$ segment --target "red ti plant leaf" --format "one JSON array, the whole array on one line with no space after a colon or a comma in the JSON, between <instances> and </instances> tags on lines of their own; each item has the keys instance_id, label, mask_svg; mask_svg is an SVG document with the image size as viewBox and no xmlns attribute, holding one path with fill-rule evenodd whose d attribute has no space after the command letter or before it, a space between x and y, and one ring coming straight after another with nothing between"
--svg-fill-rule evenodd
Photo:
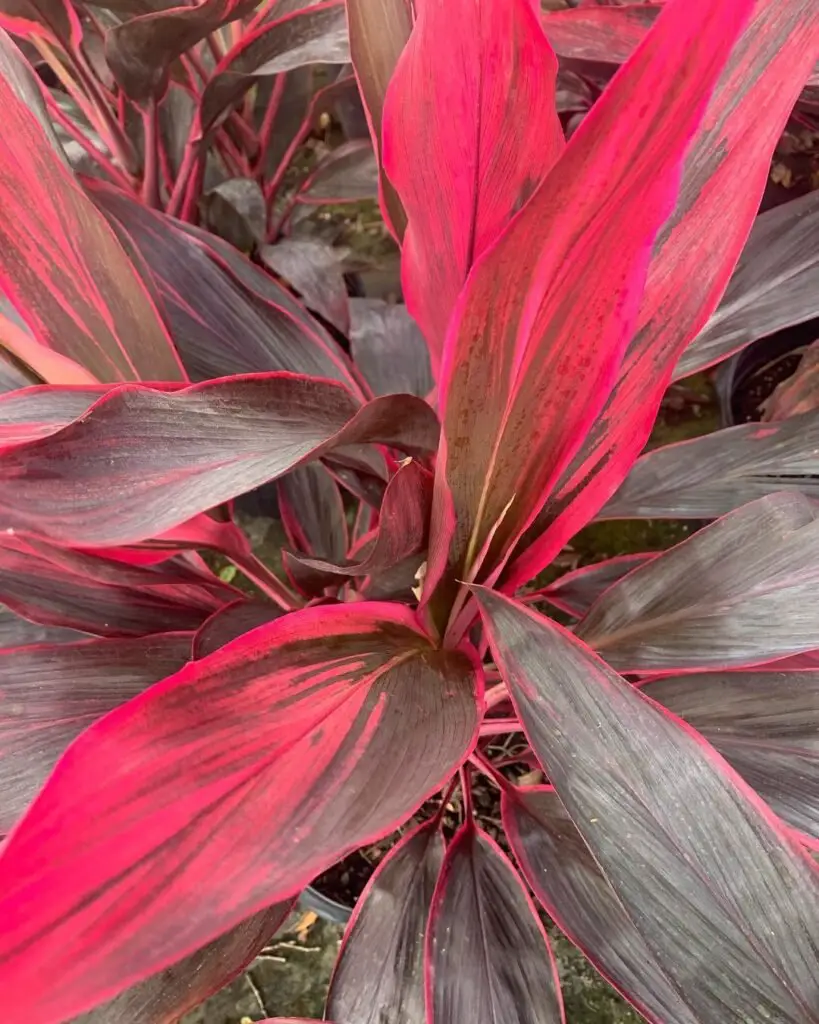
<instances>
[{"instance_id":1,"label":"red ti plant leaf","mask_svg":"<svg viewBox=\"0 0 819 1024\"><path fill-rule=\"evenodd\" d=\"M634 569L656 557L656 552L645 552L625 555L580 568L561 577L555 582L541 591L526 595L527 603L536 599L544 599L557 608L573 616L582 617L602 594L611 586Z\"/></svg>"},{"instance_id":2,"label":"red ti plant leaf","mask_svg":"<svg viewBox=\"0 0 819 1024\"><path fill-rule=\"evenodd\" d=\"M605 591L578 625L576 634L619 670L639 673L698 670L752 665L814 649L819 631L819 607L813 599L819 576L819 505L800 494L786 493L763 498L737 509L634 571Z\"/></svg>"},{"instance_id":3,"label":"red ti plant leaf","mask_svg":"<svg viewBox=\"0 0 819 1024\"><path fill-rule=\"evenodd\" d=\"M203 380L231 374L284 370L342 381L356 394L361 393L348 361L332 338L289 293L270 277L216 237L198 232L159 212L148 209L117 190L99 183L88 184L95 202L128 237L143 258L156 287L174 342L192 380Z\"/></svg>"},{"instance_id":4,"label":"red ti plant leaf","mask_svg":"<svg viewBox=\"0 0 819 1024\"><path fill-rule=\"evenodd\" d=\"M429 353L422 334L404 305L389 304L383 300L354 298L350 301L351 321L350 346L356 366L365 378L375 395L406 392L423 397L428 396L433 387Z\"/></svg>"},{"instance_id":5,"label":"red ti plant leaf","mask_svg":"<svg viewBox=\"0 0 819 1024\"><path fill-rule=\"evenodd\" d=\"M432 496L432 476L417 463L410 461L400 467L387 486L379 515L377 531L372 544L364 557L343 566L320 559L298 556L298 563L320 571L350 576L363 576L388 570L423 549L426 542Z\"/></svg>"},{"instance_id":6,"label":"red ti plant leaf","mask_svg":"<svg viewBox=\"0 0 819 1024\"><path fill-rule=\"evenodd\" d=\"M543 15L543 27L550 44L560 59L571 67L578 65L585 70L600 70L601 65L618 65L627 61L654 23L661 9L661 3L632 3L623 6L601 7L586 7L548 12Z\"/></svg>"},{"instance_id":7,"label":"red ti plant leaf","mask_svg":"<svg viewBox=\"0 0 819 1024\"><path fill-rule=\"evenodd\" d=\"M86 639L86 635L80 631L54 626L45 626L18 615L0 603L0 649L18 647L43 643L54 644L71 642Z\"/></svg>"},{"instance_id":8,"label":"red ti plant leaf","mask_svg":"<svg viewBox=\"0 0 819 1024\"><path fill-rule=\"evenodd\" d=\"M146 688L180 669L190 659L191 633L172 633L135 639L92 640L60 645L45 644L0 651L0 834L6 834L28 806L65 749L84 730L108 712L143 692Z\"/></svg>"},{"instance_id":9,"label":"red ti plant leaf","mask_svg":"<svg viewBox=\"0 0 819 1024\"><path fill-rule=\"evenodd\" d=\"M413 22L411 4L404 0L346 0L351 58L364 107L374 148L379 162L379 181L382 212L387 225L398 240L402 240L406 227L406 215L394 187L383 172L382 149L382 133L385 97L399 58L410 36Z\"/></svg>"},{"instance_id":10,"label":"red ti plant leaf","mask_svg":"<svg viewBox=\"0 0 819 1024\"><path fill-rule=\"evenodd\" d=\"M28 530L63 544L96 547L132 543L162 534L202 511L239 495L337 447L374 442L400 447L411 453L429 453L437 441L437 423L430 406L413 396L384 396L361 407L344 386L325 380L282 373L241 376L203 383L170 394L140 385L122 385L92 405L81 417L46 437L0 451L0 524L7 529Z\"/></svg>"},{"instance_id":11,"label":"red ti plant leaf","mask_svg":"<svg viewBox=\"0 0 819 1024\"><path fill-rule=\"evenodd\" d=\"M428 915L444 856L444 843L437 820L432 820L409 833L393 848L374 873L356 906L346 932L330 985L325 1016L339 1024L379 1024L386 1019L415 1024L425 1024L424 947Z\"/></svg>"},{"instance_id":12,"label":"red ti plant leaf","mask_svg":"<svg viewBox=\"0 0 819 1024\"><path fill-rule=\"evenodd\" d=\"M598 519L636 518L709 519L722 515L747 502L779 491L792 490L819 498L819 412L809 412L803 415L771 424L750 423L714 432L705 436L655 449L639 459L619 489L603 509Z\"/></svg>"},{"instance_id":13,"label":"red ti plant leaf","mask_svg":"<svg viewBox=\"0 0 819 1024\"><path fill-rule=\"evenodd\" d=\"M789 1024L805 1024L814 1018L819 999L816 953L819 943L819 867L758 796L697 732L639 692L567 631L505 597L481 588L478 596L494 657L513 699L527 737L566 810L632 922L662 970L701 1024L771 1020Z\"/></svg>"},{"instance_id":14,"label":"red ti plant leaf","mask_svg":"<svg viewBox=\"0 0 819 1024\"><path fill-rule=\"evenodd\" d=\"M813 192L767 211L757 218L722 302L704 328L684 351L674 371L675 380L697 372L719 361L756 340L819 315L819 246L815 243L819 226L819 194Z\"/></svg>"},{"instance_id":15,"label":"red ti plant leaf","mask_svg":"<svg viewBox=\"0 0 819 1024\"><path fill-rule=\"evenodd\" d=\"M326 0L278 17L276 6L241 39L216 67L203 92L198 113L200 129L203 137L223 120L229 108L261 77L280 73L312 63L345 64L349 58L344 0Z\"/></svg>"},{"instance_id":16,"label":"red ti plant leaf","mask_svg":"<svg viewBox=\"0 0 819 1024\"><path fill-rule=\"evenodd\" d=\"M160 100L167 90L171 63L205 37L223 25L253 11L257 5L255 0L202 0L194 6L179 6L132 18L110 29L105 37L105 56L111 71L119 84L131 100L141 105Z\"/></svg>"},{"instance_id":17,"label":"red ti plant leaf","mask_svg":"<svg viewBox=\"0 0 819 1024\"><path fill-rule=\"evenodd\" d=\"M346 516L340 489L326 468L319 463L309 463L285 475L278 483L279 510L283 525L291 545L296 551L340 562L346 558L349 545Z\"/></svg>"},{"instance_id":18,"label":"red ti plant leaf","mask_svg":"<svg viewBox=\"0 0 819 1024\"><path fill-rule=\"evenodd\" d=\"M522 1024L561 1024L565 1021L556 967L545 930L516 870L494 841L469 819L457 834L448 848L434 897L427 932L427 1003L429 1024L502 1024L513 1020Z\"/></svg>"},{"instance_id":19,"label":"red ti plant leaf","mask_svg":"<svg viewBox=\"0 0 819 1024\"><path fill-rule=\"evenodd\" d=\"M0 998L10 1018L53 1024L91 1007L188 954L271 903L288 898L329 865L357 847L390 832L436 791L462 762L475 740L483 702L482 677L477 662L464 652L432 648L409 610L399 606L362 603L300 610L257 629L159 683L91 726L72 744L0 852ZM47 965L52 982L45 993L35 982Z\"/></svg>"},{"instance_id":20,"label":"red ti plant leaf","mask_svg":"<svg viewBox=\"0 0 819 1024\"><path fill-rule=\"evenodd\" d=\"M350 313L348 297L340 260L341 254L338 249L321 240L309 238L284 238L273 245L261 247L259 255L263 262L291 285L309 307L317 311L345 335L350 334Z\"/></svg>"},{"instance_id":21,"label":"red ti plant leaf","mask_svg":"<svg viewBox=\"0 0 819 1024\"><path fill-rule=\"evenodd\" d=\"M136 637L161 632L196 629L216 610L236 596L236 592L214 577L217 589L200 580L193 583L188 573L172 565L168 567L130 566L94 555L65 551L60 558L60 549L39 546L32 537L29 543L21 537L0 533L0 600L16 613L44 625L66 627L101 636L118 637Z\"/></svg>"},{"instance_id":22,"label":"red ti plant leaf","mask_svg":"<svg viewBox=\"0 0 819 1024\"><path fill-rule=\"evenodd\" d=\"M552 787L504 788L502 799L502 813L505 832L524 876L540 902L555 922L582 951L599 971L653 1024L698 1024L702 1019L696 1017L657 962L649 947L635 927Z\"/></svg>"},{"instance_id":23,"label":"red ti plant leaf","mask_svg":"<svg viewBox=\"0 0 819 1024\"><path fill-rule=\"evenodd\" d=\"M492 579L512 545L531 522L606 401L636 322L654 239L675 203L686 148L753 1L715 5L708 0L667 7L649 36L572 137L561 159L499 240L476 265L462 293L451 324L439 387L444 431L437 471L426 597L449 565L448 580ZM445 610L453 598L444 591L440 598Z\"/></svg>"},{"instance_id":24,"label":"red ti plant leaf","mask_svg":"<svg viewBox=\"0 0 819 1024\"><path fill-rule=\"evenodd\" d=\"M271 604L240 600L213 613L199 629L195 635L192 647L193 657L197 659L205 657L253 629L277 619L282 615L282 611Z\"/></svg>"},{"instance_id":25,"label":"red ti plant leaf","mask_svg":"<svg viewBox=\"0 0 819 1024\"><path fill-rule=\"evenodd\" d=\"M474 262L489 247L543 179L563 149L562 130L554 108L556 63L529 0L457 0L456 4L434 0L416 3L417 20L390 82L383 115L383 157L385 170L397 191L409 221L402 247L402 281L406 304L426 337L435 369L440 364L447 327L456 299Z\"/></svg>"},{"instance_id":26,"label":"red ti plant leaf","mask_svg":"<svg viewBox=\"0 0 819 1024\"><path fill-rule=\"evenodd\" d=\"M38 342L76 361L102 382L141 379L184 380L184 371L146 289L111 229L78 185L55 140L50 138L12 83L5 67L22 59L7 36L0 32L0 105L5 123L0 141L0 185L4 215L0 221L0 286L21 314Z\"/></svg>"},{"instance_id":27,"label":"red ti plant leaf","mask_svg":"<svg viewBox=\"0 0 819 1024\"><path fill-rule=\"evenodd\" d=\"M646 683L641 691L685 720L702 734L785 821L811 838L819 849L819 671L779 672L770 670L754 672L727 672L668 677Z\"/></svg>"},{"instance_id":28,"label":"red ti plant leaf","mask_svg":"<svg viewBox=\"0 0 819 1024\"><path fill-rule=\"evenodd\" d=\"M267 944L284 922L291 908L290 900L261 911L192 954L127 990L105 1004L74 1019L74 1024L177 1024L181 1016L217 992L241 973Z\"/></svg>"},{"instance_id":29,"label":"red ti plant leaf","mask_svg":"<svg viewBox=\"0 0 819 1024\"><path fill-rule=\"evenodd\" d=\"M813 0L755 0L752 18L741 34L689 146L677 205L655 245L639 315L616 385L601 415L520 546L520 554L504 578L504 588L512 589L539 573L577 530L595 514L621 482L648 439L661 399L680 356L717 306L752 225L767 181L771 155L791 112L796 97L815 60L819 10ZM668 12L664 13L650 35L655 35ZM683 17L683 6L674 5ZM741 179L743 188L733 187Z\"/></svg>"},{"instance_id":30,"label":"red ti plant leaf","mask_svg":"<svg viewBox=\"0 0 819 1024\"><path fill-rule=\"evenodd\" d=\"M40 38L55 43L69 51L77 52L83 40L83 32L81 20L71 3L66 0L3 0L0 4L0 25L17 36L24 38Z\"/></svg>"}]
</instances>

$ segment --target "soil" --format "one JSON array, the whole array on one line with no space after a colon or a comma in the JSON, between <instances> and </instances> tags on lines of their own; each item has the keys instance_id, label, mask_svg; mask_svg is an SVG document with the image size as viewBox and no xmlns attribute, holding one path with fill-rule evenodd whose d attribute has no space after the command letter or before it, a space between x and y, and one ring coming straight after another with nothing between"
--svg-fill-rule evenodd
<instances>
[{"instance_id":1,"label":"soil","mask_svg":"<svg viewBox=\"0 0 819 1024\"><path fill-rule=\"evenodd\" d=\"M425 803L419 811L400 829L376 843L356 851L327 870L312 883L312 887L325 896L347 907L354 907L370 878L382 860L407 831L436 815L440 809L441 796L438 795ZM508 852L501 824L500 793L497 787L483 775L475 772L470 777L475 818L479 825ZM531 782L542 781L532 775L532 765L525 760L517 760L526 756L529 748L520 732L486 739L482 745L482 750L492 761L501 765L504 772L511 779L519 780L522 775L529 774ZM448 800L442 818L442 830L449 840L463 821L463 810L460 790L456 790Z\"/></svg>"}]
</instances>

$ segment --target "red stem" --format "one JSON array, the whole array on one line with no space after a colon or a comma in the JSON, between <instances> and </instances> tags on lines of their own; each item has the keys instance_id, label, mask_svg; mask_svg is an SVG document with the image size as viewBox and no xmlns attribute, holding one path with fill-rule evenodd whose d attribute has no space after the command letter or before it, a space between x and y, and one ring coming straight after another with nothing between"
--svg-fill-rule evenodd
<instances>
[{"instance_id":1,"label":"red stem","mask_svg":"<svg viewBox=\"0 0 819 1024\"><path fill-rule=\"evenodd\" d=\"M499 718L486 720L481 724L479 732L480 736L488 736L501 735L514 732L522 731L522 727L520 721L516 718Z\"/></svg>"},{"instance_id":2,"label":"red stem","mask_svg":"<svg viewBox=\"0 0 819 1024\"><path fill-rule=\"evenodd\" d=\"M464 823L473 822L473 805L471 783L469 775L469 768L464 764L459 770L462 791L463 793L463 811Z\"/></svg>"},{"instance_id":3,"label":"red stem","mask_svg":"<svg viewBox=\"0 0 819 1024\"><path fill-rule=\"evenodd\" d=\"M106 154L97 149L74 123L59 107L50 90L43 90L44 95L51 115L77 143L81 145L93 160L106 172L113 182L129 192L133 190L133 184L123 171L114 165Z\"/></svg>"},{"instance_id":4,"label":"red stem","mask_svg":"<svg viewBox=\"0 0 819 1024\"><path fill-rule=\"evenodd\" d=\"M154 209L161 209L161 204L159 186L159 127L158 110L156 102L152 100L149 105L148 109L142 112L142 117L144 137L144 164L142 190L142 200L148 206Z\"/></svg>"},{"instance_id":5,"label":"red stem","mask_svg":"<svg viewBox=\"0 0 819 1024\"><path fill-rule=\"evenodd\" d=\"M506 778L479 752L476 749L470 756L468 760L473 765L501 789L508 788L510 784Z\"/></svg>"},{"instance_id":6,"label":"red stem","mask_svg":"<svg viewBox=\"0 0 819 1024\"><path fill-rule=\"evenodd\" d=\"M179 216L179 212L184 203L189 180L195 169L198 162L198 145L189 138L184 151L182 160L166 210L170 216Z\"/></svg>"},{"instance_id":7,"label":"red stem","mask_svg":"<svg viewBox=\"0 0 819 1024\"><path fill-rule=\"evenodd\" d=\"M289 588L262 562L252 553L244 554L237 552L229 556L231 561L253 582L268 596L286 611L291 611L304 606L303 600Z\"/></svg>"},{"instance_id":8,"label":"red stem","mask_svg":"<svg viewBox=\"0 0 819 1024\"><path fill-rule=\"evenodd\" d=\"M254 175L260 179L263 177L266 157L272 138L272 134L275 121L280 105L286 83L286 74L279 74L275 78L270 98L259 133L259 149L254 169Z\"/></svg>"}]
</instances>

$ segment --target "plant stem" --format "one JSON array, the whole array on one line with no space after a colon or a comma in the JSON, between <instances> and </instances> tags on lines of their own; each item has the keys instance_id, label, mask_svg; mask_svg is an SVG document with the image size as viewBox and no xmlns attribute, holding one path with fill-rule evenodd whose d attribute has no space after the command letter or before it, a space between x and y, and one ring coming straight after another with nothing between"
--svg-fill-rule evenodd
<instances>
[{"instance_id":1,"label":"plant stem","mask_svg":"<svg viewBox=\"0 0 819 1024\"><path fill-rule=\"evenodd\" d=\"M493 736L522 731L522 727L520 721L516 718L500 718L496 719L488 719L481 724L479 732L480 736Z\"/></svg>"},{"instance_id":2,"label":"plant stem","mask_svg":"<svg viewBox=\"0 0 819 1024\"><path fill-rule=\"evenodd\" d=\"M145 204L154 209L161 209L159 186L159 129L158 110L156 102L152 100L146 110L142 112L142 116L144 136L144 163L142 189L142 199Z\"/></svg>"},{"instance_id":3,"label":"plant stem","mask_svg":"<svg viewBox=\"0 0 819 1024\"><path fill-rule=\"evenodd\" d=\"M44 95L51 117L57 121L71 138L80 145L88 154L105 172L113 182L128 192L132 191L133 183L122 170L112 163L108 156L94 145L77 126L70 117L63 112L49 90L44 90Z\"/></svg>"},{"instance_id":4,"label":"plant stem","mask_svg":"<svg viewBox=\"0 0 819 1024\"><path fill-rule=\"evenodd\" d=\"M463 793L463 810L464 824L472 822L474 812L472 795L471 782L467 765L463 765L459 770L462 791Z\"/></svg>"},{"instance_id":5,"label":"plant stem","mask_svg":"<svg viewBox=\"0 0 819 1024\"><path fill-rule=\"evenodd\" d=\"M259 149L253 170L255 176L261 180L264 173L264 166L267 154L272 138L273 127L277 116L286 83L286 74L278 74L275 79L268 104L259 133Z\"/></svg>"},{"instance_id":6,"label":"plant stem","mask_svg":"<svg viewBox=\"0 0 819 1024\"><path fill-rule=\"evenodd\" d=\"M236 552L229 555L230 560L239 569L268 596L286 611L291 611L304 606L304 601L275 575L271 570L252 553L244 553Z\"/></svg>"}]
</instances>

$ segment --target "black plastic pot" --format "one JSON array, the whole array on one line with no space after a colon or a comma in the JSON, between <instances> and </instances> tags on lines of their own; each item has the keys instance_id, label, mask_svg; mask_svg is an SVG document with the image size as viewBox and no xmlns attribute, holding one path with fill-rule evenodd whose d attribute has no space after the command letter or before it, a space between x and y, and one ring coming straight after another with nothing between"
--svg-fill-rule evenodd
<instances>
[{"instance_id":1,"label":"black plastic pot","mask_svg":"<svg viewBox=\"0 0 819 1024\"><path fill-rule=\"evenodd\" d=\"M299 899L299 905L302 909L314 912L322 919L335 924L346 925L352 915L352 908L334 900L324 895L309 885L302 893Z\"/></svg>"},{"instance_id":2,"label":"black plastic pot","mask_svg":"<svg viewBox=\"0 0 819 1024\"><path fill-rule=\"evenodd\" d=\"M779 384L794 373L801 358L801 351L819 337L819 320L815 319L783 330L753 343L720 365L715 378L715 386L720 406L722 424L728 426L761 419L759 407Z\"/></svg>"}]
</instances>

